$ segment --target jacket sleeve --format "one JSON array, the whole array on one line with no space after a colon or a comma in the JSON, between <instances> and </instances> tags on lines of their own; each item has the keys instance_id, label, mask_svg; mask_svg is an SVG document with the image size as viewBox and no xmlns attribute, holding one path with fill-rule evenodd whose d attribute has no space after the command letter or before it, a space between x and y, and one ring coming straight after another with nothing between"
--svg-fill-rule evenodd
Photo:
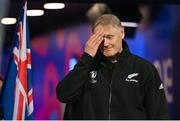
<instances>
[{"instance_id":1,"label":"jacket sleeve","mask_svg":"<svg viewBox=\"0 0 180 121\"><path fill-rule=\"evenodd\" d=\"M151 67L147 70L149 70L146 78L145 89L145 97L144 104L146 108L147 116L148 119L168 119L168 111L166 99L165 97L164 88L159 76L158 72L154 66L152 64Z\"/></svg>"},{"instance_id":2,"label":"jacket sleeve","mask_svg":"<svg viewBox=\"0 0 180 121\"><path fill-rule=\"evenodd\" d=\"M76 99L81 94L83 86L87 81L88 83L89 77L89 70L93 61L93 57L86 53L84 53L78 62L75 66L74 69L69 72L62 81L59 82L56 88L56 93L57 97L61 102L65 103L70 102Z\"/></svg>"}]
</instances>

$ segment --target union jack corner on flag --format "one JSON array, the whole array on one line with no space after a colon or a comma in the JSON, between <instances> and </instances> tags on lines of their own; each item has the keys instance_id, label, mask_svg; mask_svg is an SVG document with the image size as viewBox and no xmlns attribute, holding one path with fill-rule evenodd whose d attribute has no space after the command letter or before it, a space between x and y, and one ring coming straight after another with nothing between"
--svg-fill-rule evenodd
<instances>
[{"instance_id":1,"label":"union jack corner on flag","mask_svg":"<svg viewBox=\"0 0 180 121\"><path fill-rule=\"evenodd\" d=\"M20 15L18 19L16 31L11 49L12 49L8 66L7 72L5 76L5 80L3 81L2 96L1 102L3 110L3 115L4 113L3 119L14 120L32 120L33 118L33 113L34 109L33 104L33 92L31 78L31 56L30 43L28 27L27 14L27 1L24 1L24 3L21 12L20 10Z\"/></svg>"}]
</instances>

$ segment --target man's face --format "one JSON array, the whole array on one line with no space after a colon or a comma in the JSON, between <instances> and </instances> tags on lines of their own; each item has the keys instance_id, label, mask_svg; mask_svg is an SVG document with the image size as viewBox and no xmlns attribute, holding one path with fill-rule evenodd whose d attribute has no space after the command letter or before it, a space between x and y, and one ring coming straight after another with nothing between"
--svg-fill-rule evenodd
<instances>
[{"instance_id":1,"label":"man's face","mask_svg":"<svg viewBox=\"0 0 180 121\"><path fill-rule=\"evenodd\" d=\"M103 31L104 34L103 39L104 39L102 43L101 43L99 47L101 52L107 57L112 57L116 55L117 53L122 51L122 40L124 37L124 28L122 27L118 28L111 25L98 25L94 30L95 33L99 31Z\"/></svg>"}]
</instances>

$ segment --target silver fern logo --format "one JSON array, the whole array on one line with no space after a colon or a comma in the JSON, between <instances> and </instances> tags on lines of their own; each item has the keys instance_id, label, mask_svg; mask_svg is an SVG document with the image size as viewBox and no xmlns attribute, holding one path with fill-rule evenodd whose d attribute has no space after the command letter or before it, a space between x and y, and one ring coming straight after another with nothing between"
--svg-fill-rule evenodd
<instances>
[{"instance_id":1,"label":"silver fern logo","mask_svg":"<svg viewBox=\"0 0 180 121\"><path fill-rule=\"evenodd\" d=\"M134 79L131 78L138 76L139 73L131 73L133 74L129 74L125 81L130 82L134 82L138 83L138 80Z\"/></svg>"},{"instance_id":2,"label":"silver fern logo","mask_svg":"<svg viewBox=\"0 0 180 121\"><path fill-rule=\"evenodd\" d=\"M89 73L90 75L91 80L88 82L92 83L96 83L98 81L95 79L97 76L97 71L92 71Z\"/></svg>"}]
</instances>

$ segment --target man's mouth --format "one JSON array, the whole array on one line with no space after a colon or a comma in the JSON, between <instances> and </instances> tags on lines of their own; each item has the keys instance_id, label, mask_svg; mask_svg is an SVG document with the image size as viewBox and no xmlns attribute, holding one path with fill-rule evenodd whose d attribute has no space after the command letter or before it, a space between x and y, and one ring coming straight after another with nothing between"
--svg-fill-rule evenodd
<instances>
[{"instance_id":1,"label":"man's mouth","mask_svg":"<svg viewBox=\"0 0 180 121\"><path fill-rule=\"evenodd\" d=\"M112 49L110 48L103 48L104 51L110 51Z\"/></svg>"}]
</instances>

